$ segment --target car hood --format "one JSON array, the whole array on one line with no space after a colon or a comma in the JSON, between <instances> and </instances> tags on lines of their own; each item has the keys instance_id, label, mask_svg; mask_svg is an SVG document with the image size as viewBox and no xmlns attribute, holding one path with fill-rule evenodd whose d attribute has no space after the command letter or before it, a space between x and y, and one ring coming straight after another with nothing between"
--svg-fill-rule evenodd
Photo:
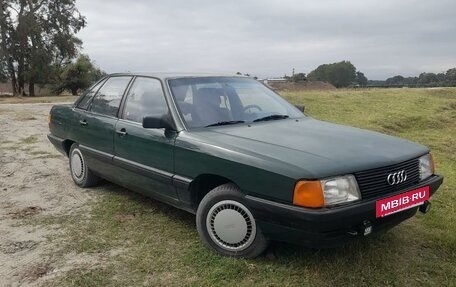
<instances>
[{"instance_id":1,"label":"car hood","mask_svg":"<svg viewBox=\"0 0 456 287\"><path fill-rule=\"evenodd\" d=\"M379 133L317 120L308 117L296 120L292 119L272 121L258 123L207 128L196 133L201 139L214 145L239 152L249 156L250 160L256 158L260 161L270 161L269 169L275 163L281 166L288 165L288 169L292 169L303 178L319 178L338 175L390 165L420 156L428 152L428 148L424 146L402 139Z\"/></svg>"}]
</instances>

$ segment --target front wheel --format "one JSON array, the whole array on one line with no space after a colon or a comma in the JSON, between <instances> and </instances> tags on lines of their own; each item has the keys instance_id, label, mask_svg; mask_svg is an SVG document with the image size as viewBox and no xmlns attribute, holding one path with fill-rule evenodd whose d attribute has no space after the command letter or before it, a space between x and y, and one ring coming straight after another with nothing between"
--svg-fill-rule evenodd
<instances>
[{"instance_id":1,"label":"front wheel","mask_svg":"<svg viewBox=\"0 0 456 287\"><path fill-rule=\"evenodd\" d=\"M250 258L254 258L260 255L268 246L268 242L257 225L252 213L244 204L243 196L238 187L232 184L224 184L212 190L204 197L199 206L197 212L196 220L198 232L205 246L223 255L234 257Z\"/></svg>"},{"instance_id":2,"label":"front wheel","mask_svg":"<svg viewBox=\"0 0 456 287\"><path fill-rule=\"evenodd\" d=\"M78 186L83 187L89 187L93 186L98 183L99 177L94 174L88 167L85 159L77 143L74 143L71 147L69 155L69 162L71 175L73 180Z\"/></svg>"}]
</instances>

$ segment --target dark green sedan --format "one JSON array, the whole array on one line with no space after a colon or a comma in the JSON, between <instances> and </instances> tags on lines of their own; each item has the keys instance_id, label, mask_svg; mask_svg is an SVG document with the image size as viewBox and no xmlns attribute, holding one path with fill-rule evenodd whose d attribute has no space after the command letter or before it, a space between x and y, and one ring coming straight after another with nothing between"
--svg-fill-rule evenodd
<instances>
[{"instance_id":1,"label":"dark green sedan","mask_svg":"<svg viewBox=\"0 0 456 287\"><path fill-rule=\"evenodd\" d=\"M391 227L413 216L419 210L425 213L430 209L429 199L442 183L443 177L434 174L433 159L427 147L401 139L378 133L316 120L309 117L258 81L244 77L204 75L150 74L113 74L99 81L72 105L56 105L51 110L49 139L57 149L69 157L71 175L75 183L82 187L92 186L103 178L156 199L196 214L196 222L199 235L206 246L224 255L251 258L261 255L270 240L286 241L317 248L336 246L352 238L366 236L373 232Z\"/></svg>"}]
</instances>

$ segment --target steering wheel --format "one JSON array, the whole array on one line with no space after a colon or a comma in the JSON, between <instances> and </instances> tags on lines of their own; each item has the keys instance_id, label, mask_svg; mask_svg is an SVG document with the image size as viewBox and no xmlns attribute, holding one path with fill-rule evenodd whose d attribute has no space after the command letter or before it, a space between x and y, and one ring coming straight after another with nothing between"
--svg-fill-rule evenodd
<instances>
[{"instance_id":1,"label":"steering wheel","mask_svg":"<svg viewBox=\"0 0 456 287\"><path fill-rule=\"evenodd\" d=\"M247 110L252 109L257 109L258 111L262 111L262 108L257 105L253 104L249 105L248 105L244 107L243 112L245 113Z\"/></svg>"}]
</instances>

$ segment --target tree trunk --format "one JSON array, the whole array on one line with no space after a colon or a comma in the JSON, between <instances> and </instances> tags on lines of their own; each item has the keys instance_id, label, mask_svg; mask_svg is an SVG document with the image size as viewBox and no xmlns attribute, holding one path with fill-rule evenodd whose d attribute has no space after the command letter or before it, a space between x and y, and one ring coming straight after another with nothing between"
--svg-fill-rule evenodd
<instances>
[{"instance_id":1,"label":"tree trunk","mask_svg":"<svg viewBox=\"0 0 456 287\"><path fill-rule=\"evenodd\" d=\"M10 77L12 88L13 96L17 96L18 94L17 80L14 66L13 61L11 57L8 57L8 70Z\"/></svg>"},{"instance_id":2,"label":"tree trunk","mask_svg":"<svg viewBox=\"0 0 456 287\"><path fill-rule=\"evenodd\" d=\"M20 59L18 62L18 72L17 76L18 86L18 92L20 96L26 96L25 88L25 84L24 65L24 59Z\"/></svg>"},{"instance_id":3,"label":"tree trunk","mask_svg":"<svg viewBox=\"0 0 456 287\"><path fill-rule=\"evenodd\" d=\"M71 91L73 96L77 96L78 88L73 88L75 87L71 88Z\"/></svg>"},{"instance_id":4,"label":"tree trunk","mask_svg":"<svg viewBox=\"0 0 456 287\"><path fill-rule=\"evenodd\" d=\"M31 77L29 83L29 95L30 97L34 97L35 95L35 85L34 81L35 81L33 77Z\"/></svg>"}]
</instances>

